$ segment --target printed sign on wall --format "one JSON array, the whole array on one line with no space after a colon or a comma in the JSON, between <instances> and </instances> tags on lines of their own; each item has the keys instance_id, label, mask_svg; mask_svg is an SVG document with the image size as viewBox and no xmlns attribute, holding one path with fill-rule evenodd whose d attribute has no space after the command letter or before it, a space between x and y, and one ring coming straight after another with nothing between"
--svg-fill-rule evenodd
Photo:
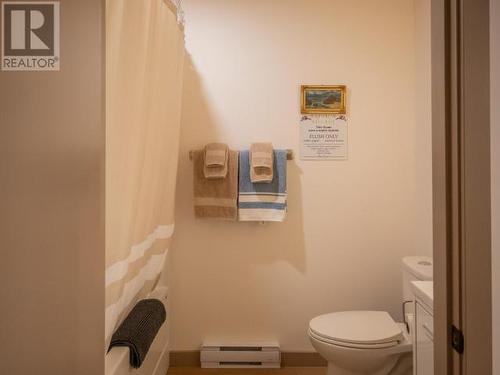
<instances>
[{"instance_id":1,"label":"printed sign on wall","mask_svg":"<svg viewBox=\"0 0 500 375\"><path fill-rule=\"evenodd\" d=\"M345 115L303 115L300 121L301 135L301 160L347 160L348 142L348 136L347 119Z\"/></svg>"}]
</instances>

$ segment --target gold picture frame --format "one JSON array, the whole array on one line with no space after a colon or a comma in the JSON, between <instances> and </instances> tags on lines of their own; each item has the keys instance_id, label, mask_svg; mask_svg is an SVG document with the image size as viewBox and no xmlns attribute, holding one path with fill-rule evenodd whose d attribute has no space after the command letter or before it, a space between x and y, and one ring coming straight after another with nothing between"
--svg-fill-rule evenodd
<instances>
[{"instance_id":1,"label":"gold picture frame","mask_svg":"<svg viewBox=\"0 0 500 375\"><path fill-rule=\"evenodd\" d=\"M346 85L301 85L301 114L346 114Z\"/></svg>"}]
</instances>

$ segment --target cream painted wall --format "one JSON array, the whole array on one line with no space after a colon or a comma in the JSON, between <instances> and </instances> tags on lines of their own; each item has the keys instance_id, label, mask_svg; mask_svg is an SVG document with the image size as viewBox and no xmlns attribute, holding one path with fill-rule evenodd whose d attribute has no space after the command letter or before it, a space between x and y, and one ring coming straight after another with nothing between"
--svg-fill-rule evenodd
<instances>
[{"instance_id":1,"label":"cream painted wall","mask_svg":"<svg viewBox=\"0 0 500 375\"><path fill-rule=\"evenodd\" d=\"M500 146L500 108L498 104L500 100L500 4L498 0L490 0L490 44L491 48L490 52L491 58L490 62L491 72L491 152L492 218L492 275L493 333L493 375L500 375L500 271L500 232L499 228L500 216Z\"/></svg>"},{"instance_id":2,"label":"cream painted wall","mask_svg":"<svg viewBox=\"0 0 500 375\"><path fill-rule=\"evenodd\" d=\"M425 255L432 256L433 238L432 195L432 119L431 64L431 0L414 0L415 6L415 39L416 61L416 97L415 111L416 117L415 137L416 153L415 165L416 173L416 212L417 245Z\"/></svg>"},{"instance_id":3,"label":"cream painted wall","mask_svg":"<svg viewBox=\"0 0 500 375\"><path fill-rule=\"evenodd\" d=\"M316 315L337 310L366 309L386 310L399 320L402 294L400 262L404 255L430 254L430 192L418 191L429 188L430 171L425 169L430 159L426 156L420 166L422 150L430 150L429 135L418 132L427 120L416 121L417 85L415 3L411 0L305 1L184 0L188 59L185 70L181 147L176 206L176 233L171 253L171 300L172 348L176 350L196 350L205 339L237 340L277 339L285 351L312 351L306 335L308 321ZM191 204L192 180L188 151L211 141L223 141L235 148L246 148L253 141L272 141L276 147L293 148L298 156L289 166L289 211L286 223L272 224L211 222L195 220ZM301 84L346 84L349 89L349 161L307 162L299 160L299 89Z\"/></svg>"}]
</instances>

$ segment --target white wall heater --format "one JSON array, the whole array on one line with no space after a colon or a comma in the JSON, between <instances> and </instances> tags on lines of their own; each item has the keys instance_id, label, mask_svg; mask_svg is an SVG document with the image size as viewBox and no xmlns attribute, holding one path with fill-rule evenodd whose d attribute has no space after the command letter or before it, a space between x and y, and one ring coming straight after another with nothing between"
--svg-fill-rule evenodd
<instances>
[{"instance_id":1,"label":"white wall heater","mask_svg":"<svg viewBox=\"0 0 500 375\"><path fill-rule=\"evenodd\" d=\"M200 354L201 368L279 368L281 363L281 357L279 344L274 342L254 342L250 343L227 344L219 343L203 343Z\"/></svg>"}]
</instances>

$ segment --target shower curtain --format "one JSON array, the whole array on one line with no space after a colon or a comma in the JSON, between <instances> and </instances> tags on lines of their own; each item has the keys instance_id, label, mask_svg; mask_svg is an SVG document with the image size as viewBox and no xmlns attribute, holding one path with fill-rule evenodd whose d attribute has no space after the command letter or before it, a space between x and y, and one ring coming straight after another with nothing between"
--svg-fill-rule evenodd
<instances>
[{"instance_id":1,"label":"shower curtain","mask_svg":"<svg viewBox=\"0 0 500 375\"><path fill-rule=\"evenodd\" d=\"M107 146L106 153L106 325L105 330L106 348L114 331L138 299L147 295L157 284L163 269L170 241L174 228L174 195L177 169L184 48L184 37L182 25L178 22L177 9L169 0L107 0L106 5L106 101Z\"/></svg>"}]
</instances>

